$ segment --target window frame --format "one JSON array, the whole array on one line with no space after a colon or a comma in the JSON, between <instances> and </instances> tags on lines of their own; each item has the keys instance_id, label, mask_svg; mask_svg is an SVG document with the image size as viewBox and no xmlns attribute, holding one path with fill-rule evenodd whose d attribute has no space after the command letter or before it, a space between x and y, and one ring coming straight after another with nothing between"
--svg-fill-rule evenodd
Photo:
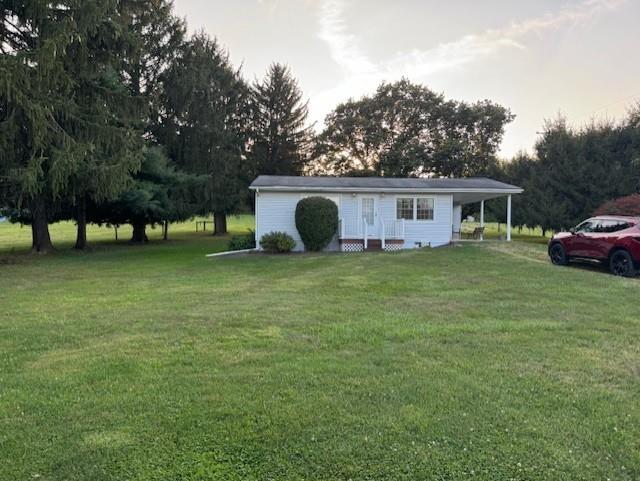
<instances>
[{"instance_id":1,"label":"window frame","mask_svg":"<svg viewBox=\"0 0 640 481\"><path fill-rule=\"evenodd\" d=\"M403 220L402 218L398 218L398 205L397 203L399 199L412 199L413 207L412 219L404 219L405 222L424 223L432 223L436 221L436 214L437 196L429 195L396 195L394 199L395 205L394 204L395 218L396 221ZM417 211L418 199L428 199L432 201L433 207L433 215L432 219L417 219Z\"/></svg>"},{"instance_id":2,"label":"window frame","mask_svg":"<svg viewBox=\"0 0 640 481\"><path fill-rule=\"evenodd\" d=\"M395 212L395 220L413 221L415 220L416 208L416 201L414 197L410 196L396 196L394 200L395 200L394 210ZM398 201L401 200L407 199L411 200L411 219L404 218L402 217L398 217Z\"/></svg>"}]
</instances>

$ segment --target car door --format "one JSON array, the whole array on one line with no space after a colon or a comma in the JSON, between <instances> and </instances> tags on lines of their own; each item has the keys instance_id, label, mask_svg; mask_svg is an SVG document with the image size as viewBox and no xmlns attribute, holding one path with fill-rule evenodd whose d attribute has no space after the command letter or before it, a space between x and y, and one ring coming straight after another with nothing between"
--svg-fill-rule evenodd
<instances>
[{"instance_id":1,"label":"car door","mask_svg":"<svg viewBox=\"0 0 640 481\"><path fill-rule=\"evenodd\" d=\"M593 238L593 256L602 259L608 258L610 250L615 246L616 242L620 235L620 232L630 227L630 224L624 221L615 219L602 219L597 233Z\"/></svg>"},{"instance_id":2,"label":"car door","mask_svg":"<svg viewBox=\"0 0 640 481\"><path fill-rule=\"evenodd\" d=\"M612 221L600 219L595 221L592 227L592 232L585 233L584 243L585 245L585 257L599 259L607 257L606 241L609 236L609 232L613 229Z\"/></svg>"},{"instance_id":3,"label":"car door","mask_svg":"<svg viewBox=\"0 0 640 481\"><path fill-rule=\"evenodd\" d=\"M578 225L574 230L574 234L565 241L565 247L568 255L572 257L589 257L588 253L591 247L589 237L597 227L597 221L593 219L589 219Z\"/></svg>"}]
</instances>

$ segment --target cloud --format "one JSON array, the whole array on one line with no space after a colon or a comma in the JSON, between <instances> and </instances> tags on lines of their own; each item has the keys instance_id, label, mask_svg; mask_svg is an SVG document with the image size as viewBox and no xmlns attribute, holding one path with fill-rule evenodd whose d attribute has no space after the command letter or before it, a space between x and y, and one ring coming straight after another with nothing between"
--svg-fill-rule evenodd
<instances>
[{"instance_id":1,"label":"cloud","mask_svg":"<svg viewBox=\"0 0 640 481\"><path fill-rule=\"evenodd\" d=\"M341 0L326 0L321 4L319 23L320 29L319 36L327 45L330 51L330 54L334 61L346 71L352 74L371 74L376 72L378 67L371 62L360 50L357 44L357 38L353 34L348 32L348 28L344 17L345 3Z\"/></svg>"},{"instance_id":2,"label":"cloud","mask_svg":"<svg viewBox=\"0 0 640 481\"><path fill-rule=\"evenodd\" d=\"M538 17L512 23L498 29L490 29L480 33L466 35L457 40L441 44L426 50L415 49L407 52L401 52L389 59L377 62L372 61L362 50L358 44L358 38L349 29L345 19L345 11L348 5L345 0L323 0L318 18L319 30L318 36L327 46L332 59L344 72L343 82L333 89L320 93L316 98L317 109L311 110L326 112L326 105L332 106L350 96L359 95L372 90L382 81L396 79L402 76L418 79L455 69L496 54L505 49L526 49L526 37L568 25L583 24L608 11L613 11L628 0L585 0L578 4Z\"/></svg>"}]
</instances>

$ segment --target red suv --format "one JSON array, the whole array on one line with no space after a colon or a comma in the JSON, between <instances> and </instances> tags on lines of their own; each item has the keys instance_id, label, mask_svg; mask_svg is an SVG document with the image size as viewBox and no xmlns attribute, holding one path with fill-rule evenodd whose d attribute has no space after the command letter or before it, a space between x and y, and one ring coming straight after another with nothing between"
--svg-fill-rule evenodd
<instances>
[{"instance_id":1,"label":"red suv","mask_svg":"<svg viewBox=\"0 0 640 481\"><path fill-rule=\"evenodd\" d=\"M634 276L640 267L640 218L636 217L616 216L598 216L586 220L570 231L557 234L549 241L548 253L552 263L558 265L566 265L572 260L596 260L608 264L610 271L615 275L630 277Z\"/></svg>"}]
</instances>

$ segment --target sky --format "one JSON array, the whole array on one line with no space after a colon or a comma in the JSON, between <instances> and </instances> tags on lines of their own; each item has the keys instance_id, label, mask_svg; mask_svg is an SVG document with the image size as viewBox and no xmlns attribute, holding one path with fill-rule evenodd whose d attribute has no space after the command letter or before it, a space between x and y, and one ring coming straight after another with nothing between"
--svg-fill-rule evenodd
<instances>
[{"instance_id":1,"label":"sky","mask_svg":"<svg viewBox=\"0 0 640 481\"><path fill-rule=\"evenodd\" d=\"M310 119L321 130L325 115L341 102L372 93L382 81L393 81L405 77L414 82L423 84L451 99L470 101L489 99L510 109L517 117L507 128L500 154L507 159L521 150L531 151L545 121L563 115L576 127L594 120L612 120L624 116L632 103L640 101L640 28L640 0L446 0L174 0L176 13L187 20L190 31L204 30L227 48L234 64L241 65L244 76L251 81L262 77L270 63L279 62L287 64L298 81L309 104Z\"/></svg>"}]
</instances>

